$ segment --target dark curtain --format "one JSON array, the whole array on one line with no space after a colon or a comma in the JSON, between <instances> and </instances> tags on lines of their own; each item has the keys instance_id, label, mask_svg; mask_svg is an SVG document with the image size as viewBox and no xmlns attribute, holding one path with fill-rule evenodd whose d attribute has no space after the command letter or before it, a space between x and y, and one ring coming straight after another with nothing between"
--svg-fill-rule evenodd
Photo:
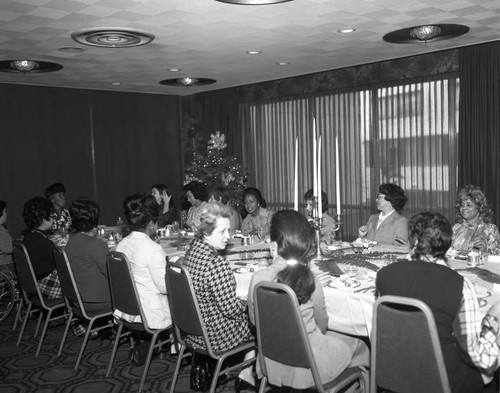
<instances>
[{"instance_id":1,"label":"dark curtain","mask_svg":"<svg viewBox=\"0 0 500 393\"><path fill-rule=\"evenodd\" d=\"M196 142L201 144L202 152L205 152L206 145L211 135L218 131L226 136L226 142L228 145L228 153L241 158L242 150L242 135L239 117L239 107L240 97L237 89L228 89L205 93L201 93L181 99L182 111L182 120L184 136L184 142L185 164L191 161L192 157L191 143L193 138L197 138Z\"/></svg>"},{"instance_id":2,"label":"dark curtain","mask_svg":"<svg viewBox=\"0 0 500 393\"><path fill-rule=\"evenodd\" d=\"M483 45L461 48L459 53L460 97L459 140L459 187L472 184L482 187L496 215L496 223L500 223L500 178L500 142L499 138L500 126L500 43L496 42Z\"/></svg>"}]
</instances>

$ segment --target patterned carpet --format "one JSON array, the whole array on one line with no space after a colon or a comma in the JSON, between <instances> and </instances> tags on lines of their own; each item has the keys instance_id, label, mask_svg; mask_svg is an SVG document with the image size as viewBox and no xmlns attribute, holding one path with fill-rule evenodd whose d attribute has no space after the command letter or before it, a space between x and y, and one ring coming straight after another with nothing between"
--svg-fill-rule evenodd
<instances>
[{"instance_id":1,"label":"patterned carpet","mask_svg":"<svg viewBox=\"0 0 500 393\"><path fill-rule=\"evenodd\" d=\"M38 338L33 337L37 319L31 319L28 323L25 334L18 348L16 344L20 327L14 333L12 329L14 318L12 312L10 317L0 323L0 392L5 393L94 393L114 393L137 392L144 367L128 365L128 342L126 341L119 347L110 377L105 376L112 347L112 341L96 339L90 341L77 371L72 370L83 338L76 337L70 332L61 357L56 357L63 331L63 323L58 321L51 323L39 356L35 358L35 354ZM171 355L164 360L156 358L152 361L143 391L148 392L169 392L173 373L177 357ZM190 392L189 383L190 364L186 364L181 370L181 374L176 386L176 392ZM234 381L230 381L218 387L217 392L234 392Z\"/></svg>"}]
</instances>

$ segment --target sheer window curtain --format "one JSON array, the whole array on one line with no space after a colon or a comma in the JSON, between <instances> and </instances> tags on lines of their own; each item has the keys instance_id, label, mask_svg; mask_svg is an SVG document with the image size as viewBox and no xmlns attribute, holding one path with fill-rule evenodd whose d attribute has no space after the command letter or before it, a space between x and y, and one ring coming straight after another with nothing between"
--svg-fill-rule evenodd
<instances>
[{"instance_id":1,"label":"sheer window curtain","mask_svg":"<svg viewBox=\"0 0 500 393\"><path fill-rule=\"evenodd\" d=\"M294 149L295 136L299 136L299 209L305 211L303 195L312 185L312 118L316 117L316 130L323 137L322 160L322 187L329 199L329 211L333 216L336 210L335 139L339 141L340 200L343 219L342 237L347 240L356 238L358 226L365 224L370 214L376 213L375 197L380 184L388 182L399 184L407 193L409 200L402 214L409 218L417 212L432 210L441 212L452 220L454 216L454 195L456 190L457 172L458 79L456 75L445 75L438 79L419 80L396 86L381 86L268 102L241 104L244 160L250 172L249 185L259 188L273 210L293 207Z\"/></svg>"}]
</instances>

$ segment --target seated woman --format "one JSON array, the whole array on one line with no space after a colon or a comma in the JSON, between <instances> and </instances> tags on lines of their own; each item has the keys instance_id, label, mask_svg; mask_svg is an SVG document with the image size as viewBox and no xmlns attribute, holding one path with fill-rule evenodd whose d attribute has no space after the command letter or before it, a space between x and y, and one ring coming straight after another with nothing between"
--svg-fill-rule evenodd
<instances>
[{"instance_id":1,"label":"seated woman","mask_svg":"<svg viewBox=\"0 0 500 393\"><path fill-rule=\"evenodd\" d=\"M381 244L385 244L398 246L408 248L408 223L407 219L399 214L408 200L402 188L394 184L386 183L379 186L379 194L376 200L377 208L382 213L371 215L366 226L361 226L358 231L360 238L365 238Z\"/></svg>"},{"instance_id":2,"label":"seated woman","mask_svg":"<svg viewBox=\"0 0 500 393\"><path fill-rule=\"evenodd\" d=\"M65 249L76 283L86 310L90 312L106 312L112 310L111 299L106 262L108 252L108 248L106 243L96 237L98 223L99 221L100 209L98 205L95 201L85 198L79 198L72 203L69 209L72 221L71 234Z\"/></svg>"},{"instance_id":3,"label":"seated woman","mask_svg":"<svg viewBox=\"0 0 500 393\"><path fill-rule=\"evenodd\" d=\"M66 189L62 183L54 183L46 188L45 193L45 197L50 201L53 206L52 219L53 217L53 230L62 229L67 233L71 225L71 217L68 210L64 208L66 201L66 195L65 197Z\"/></svg>"},{"instance_id":4,"label":"seated woman","mask_svg":"<svg viewBox=\"0 0 500 393\"><path fill-rule=\"evenodd\" d=\"M171 194L170 194L166 185L158 183L153 185L151 193L155 198L159 206L160 210L158 221L158 227L164 227L167 225L171 225L175 221L179 221L179 212L175 204Z\"/></svg>"},{"instance_id":5,"label":"seated woman","mask_svg":"<svg viewBox=\"0 0 500 393\"><path fill-rule=\"evenodd\" d=\"M451 244L452 232L451 223L439 213L424 212L414 216L410 221L411 261L403 261L392 264L379 270L376 281L377 295L394 295L420 299L430 307L435 319L452 393L470 393L479 392L483 389L482 371L486 374L491 374L497 366L499 352L495 332L481 328L481 314L472 283L446 265L446 253Z\"/></svg>"},{"instance_id":6,"label":"seated woman","mask_svg":"<svg viewBox=\"0 0 500 393\"><path fill-rule=\"evenodd\" d=\"M166 265L166 256L161 246L150 238L157 233L157 223L159 212L158 205L154 197L149 194L133 194L124 200L124 213L130 228L132 232L120 241L116 247L116 251L124 253L130 261L130 269L135 282L148 327L152 329L161 329L169 327L172 323L167 297L165 277ZM124 314L119 310L114 310L114 316L133 322L140 322L140 316Z\"/></svg>"},{"instance_id":7,"label":"seated woman","mask_svg":"<svg viewBox=\"0 0 500 393\"><path fill-rule=\"evenodd\" d=\"M311 297L315 289L315 277L306 265L299 264L289 265L278 273L276 281L290 286L297 296L300 311L322 383L327 383L335 378L349 366L351 358L351 353L349 348L342 340L323 334L317 326L314 320L314 308ZM309 388L315 384L310 370L303 368L297 368L288 366L266 358L266 364L269 371L269 383L279 386L283 385L299 389Z\"/></svg>"},{"instance_id":8,"label":"seated woman","mask_svg":"<svg viewBox=\"0 0 500 393\"><path fill-rule=\"evenodd\" d=\"M190 274L203 319L206 325L209 340L212 347L215 352L228 350L235 347L245 341L253 340L254 338L251 332L247 312L247 302L236 297L236 280L227 260L220 255L219 251L225 249L229 240L230 212L226 205L217 202L205 203L201 211L197 237L193 242L185 257L184 262ZM195 347L205 348L203 340L195 336L189 336L188 339Z\"/></svg>"},{"instance_id":9,"label":"seated woman","mask_svg":"<svg viewBox=\"0 0 500 393\"><path fill-rule=\"evenodd\" d=\"M306 265L311 257L315 241L314 230L305 217L297 211L291 210L282 210L274 214L271 221L270 234L271 241L270 248L273 261L271 265L265 269L254 273L251 280L248 293L252 294L256 283L263 281L274 281L279 273L287 267L289 263L300 263ZM343 342L349 349L348 363L352 366L369 366L369 349L361 340L331 331L327 332L328 326L328 319L323 288L317 277L314 277L315 288L312 293L310 299L312 314L315 324L320 332ZM248 296L248 311L251 322L255 323L254 307L253 298ZM287 376L283 375L283 384L287 385L290 381Z\"/></svg>"},{"instance_id":10,"label":"seated woman","mask_svg":"<svg viewBox=\"0 0 500 393\"><path fill-rule=\"evenodd\" d=\"M322 205L321 209L322 213L322 222L321 229L320 233L322 237L334 236L337 229L337 223L335 219L330 216L327 212L328 208L328 198L326 193L322 191ZM308 220L313 220L313 190L311 189L305 193L304 198L306 202L306 208L308 216Z\"/></svg>"},{"instance_id":11,"label":"seated woman","mask_svg":"<svg viewBox=\"0 0 500 393\"><path fill-rule=\"evenodd\" d=\"M200 224L200 218L202 209L204 208L208 200L208 193L206 187L201 183L197 181L192 181L183 187L188 201L191 205L188 211L188 216L186 221L186 225L195 232Z\"/></svg>"},{"instance_id":12,"label":"seated woman","mask_svg":"<svg viewBox=\"0 0 500 393\"><path fill-rule=\"evenodd\" d=\"M498 253L497 248L499 244L500 236L497 226L492 223L493 219L493 212L489 206L484 193L481 188L472 185L468 185L459 191L456 202L456 207L457 213L456 218L457 222L453 227L452 249L460 253L467 253L473 249L491 253Z\"/></svg>"},{"instance_id":13,"label":"seated woman","mask_svg":"<svg viewBox=\"0 0 500 393\"><path fill-rule=\"evenodd\" d=\"M62 294L59 278L57 274L55 261L53 252L55 248L54 243L47 238L47 234L52 230L53 224L53 217L51 216L53 209L52 204L48 199L41 197L34 197L26 202L23 209L23 218L27 228L23 242L28 252L41 293L45 295L50 299L61 298Z\"/></svg>"},{"instance_id":14,"label":"seated woman","mask_svg":"<svg viewBox=\"0 0 500 393\"><path fill-rule=\"evenodd\" d=\"M0 265L2 269L7 269L13 273L14 271L12 254L13 252L13 248L12 237L6 228L7 216L8 215L7 206L5 201L0 201Z\"/></svg>"},{"instance_id":15,"label":"seated woman","mask_svg":"<svg viewBox=\"0 0 500 393\"><path fill-rule=\"evenodd\" d=\"M243 219L241 226L241 230L244 235L255 234L259 234L259 231L264 231L266 235L268 234L272 216L272 212L266 209L266 202L261 193L257 188L250 187L245 189L243 193L243 201L246 215Z\"/></svg>"},{"instance_id":16,"label":"seated woman","mask_svg":"<svg viewBox=\"0 0 500 393\"><path fill-rule=\"evenodd\" d=\"M219 202L225 204L231 212L230 222L231 226L230 228L230 232L233 233L238 230L240 230L241 224L241 216L229 203L229 197L227 192L224 188L220 187L209 191L209 202Z\"/></svg>"}]
</instances>

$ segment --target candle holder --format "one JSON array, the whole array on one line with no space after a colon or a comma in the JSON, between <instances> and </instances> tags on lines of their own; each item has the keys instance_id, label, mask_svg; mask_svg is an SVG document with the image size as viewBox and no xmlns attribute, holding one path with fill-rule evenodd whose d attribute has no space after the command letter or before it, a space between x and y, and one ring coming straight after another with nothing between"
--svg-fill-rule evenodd
<instances>
[{"instance_id":1,"label":"candle holder","mask_svg":"<svg viewBox=\"0 0 500 393\"><path fill-rule=\"evenodd\" d=\"M320 247L321 241L322 216L322 210L318 203L318 197L313 195L312 202L313 217L311 221L311 224L315 231L315 236L317 249L316 250L316 254L313 260L318 261L322 260L327 259L323 254Z\"/></svg>"},{"instance_id":2,"label":"candle holder","mask_svg":"<svg viewBox=\"0 0 500 393\"><path fill-rule=\"evenodd\" d=\"M342 228L344 223L342 218L343 214L341 212L340 214L336 214L335 217L337 224L337 226L335 230L336 234L335 239L338 241L342 241L342 233L341 228Z\"/></svg>"}]
</instances>

